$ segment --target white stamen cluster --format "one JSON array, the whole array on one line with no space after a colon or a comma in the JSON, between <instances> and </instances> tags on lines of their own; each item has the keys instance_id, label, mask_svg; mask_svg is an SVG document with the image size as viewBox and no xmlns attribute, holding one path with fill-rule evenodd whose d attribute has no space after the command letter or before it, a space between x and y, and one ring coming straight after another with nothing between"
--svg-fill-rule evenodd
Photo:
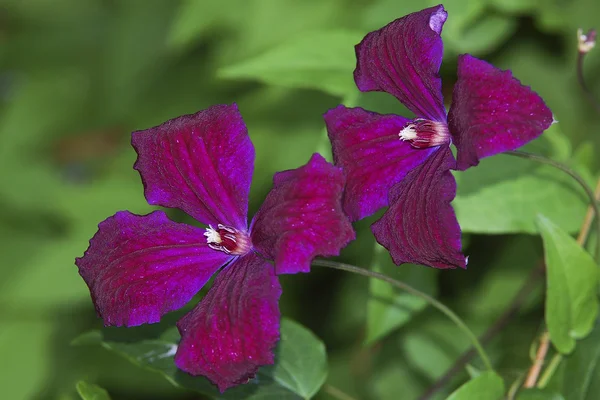
<instances>
[{"instance_id":1,"label":"white stamen cluster","mask_svg":"<svg viewBox=\"0 0 600 400\"><path fill-rule=\"evenodd\" d=\"M399 136L402 141L404 141L413 140L417 138L417 133L414 125L413 124L409 124L400 131Z\"/></svg>"},{"instance_id":2,"label":"white stamen cluster","mask_svg":"<svg viewBox=\"0 0 600 400\"><path fill-rule=\"evenodd\" d=\"M206 238L208 244L212 244L214 243L218 244L222 242L222 239L220 235L217 230L215 230L210 224L209 226L204 233L204 235Z\"/></svg>"}]
</instances>

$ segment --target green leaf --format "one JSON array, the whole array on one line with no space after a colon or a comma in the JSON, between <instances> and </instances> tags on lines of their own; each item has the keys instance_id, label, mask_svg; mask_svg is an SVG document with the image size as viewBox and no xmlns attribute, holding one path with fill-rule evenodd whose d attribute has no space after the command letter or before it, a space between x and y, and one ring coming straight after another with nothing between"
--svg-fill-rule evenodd
<instances>
[{"instance_id":1,"label":"green leaf","mask_svg":"<svg viewBox=\"0 0 600 400\"><path fill-rule=\"evenodd\" d=\"M389 284L376 279L371 279L369 284L370 290L370 295L367 305L367 331L365 344L370 345L406 323L417 313L425 308L427 303L424 299L396 289ZM374 271L389 275L410 285L434 297L437 290L436 282L437 270L410 264L406 264L399 267L394 264L387 250L376 243L372 266Z\"/></svg>"},{"instance_id":2,"label":"green leaf","mask_svg":"<svg viewBox=\"0 0 600 400\"><path fill-rule=\"evenodd\" d=\"M504 394L504 383L501 377L490 371L488 371L481 374L477 377L469 381L460 387L447 398L447 400L498 400L502 398Z\"/></svg>"},{"instance_id":3,"label":"green leaf","mask_svg":"<svg viewBox=\"0 0 600 400\"><path fill-rule=\"evenodd\" d=\"M575 351L564 359L564 385L562 391L568 400L595 400L600 392L600 325L597 324L590 335L578 343Z\"/></svg>"},{"instance_id":4,"label":"green leaf","mask_svg":"<svg viewBox=\"0 0 600 400\"><path fill-rule=\"evenodd\" d=\"M177 347L177 336L174 329L166 331L160 338L131 343L106 340L101 331L88 332L73 340L73 345L87 345L98 344L123 356L136 365L160 373L171 383L176 386L196 391L211 397L221 399L261 399L270 398L287 400L310 399L321 387L327 377L327 364L324 344L312 333L297 323L283 318L281 325L281 339L276 350L276 365L263 367L259 370L255 379L246 384L229 389L225 394L221 394L205 377L193 377L177 369L173 360Z\"/></svg>"},{"instance_id":5,"label":"green leaf","mask_svg":"<svg viewBox=\"0 0 600 400\"><path fill-rule=\"evenodd\" d=\"M107 391L99 386L85 382L86 381L79 381L76 385L76 389L82 400L110 400L110 397Z\"/></svg>"},{"instance_id":6,"label":"green leaf","mask_svg":"<svg viewBox=\"0 0 600 400\"><path fill-rule=\"evenodd\" d=\"M537 221L543 238L547 275L547 286L545 316L546 322L552 343L561 353L569 353L575 348L575 340L587 336L591 331L598 312L598 300L596 292L599 281L598 267L592 258L576 241L548 219L540 214Z\"/></svg>"},{"instance_id":7,"label":"green leaf","mask_svg":"<svg viewBox=\"0 0 600 400\"><path fill-rule=\"evenodd\" d=\"M482 370L473 366L472 364L467 364L466 363L465 368L470 378L473 379L481 375L482 374Z\"/></svg>"},{"instance_id":8,"label":"green leaf","mask_svg":"<svg viewBox=\"0 0 600 400\"><path fill-rule=\"evenodd\" d=\"M518 392L517 400L566 400L561 394L547 390L543 389L525 389ZM571 398L568 399L571 400Z\"/></svg>"},{"instance_id":9,"label":"green leaf","mask_svg":"<svg viewBox=\"0 0 600 400\"><path fill-rule=\"evenodd\" d=\"M281 325L281 340L277 350L277 362L272 368L272 376L279 384L306 399L312 398L324 383L327 376L327 358L324 344L310 331L292 320L283 319Z\"/></svg>"},{"instance_id":10,"label":"green leaf","mask_svg":"<svg viewBox=\"0 0 600 400\"><path fill-rule=\"evenodd\" d=\"M333 95L344 96L351 94L357 90L352 78L352 72L355 66L355 58L354 47L363 37L362 33L343 30L332 30L328 31L320 31L303 34L275 47L259 56L224 68L219 71L219 76L224 78L257 80L269 84L292 88L303 88L318 89Z\"/></svg>"},{"instance_id":11,"label":"green leaf","mask_svg":"<svg viewBox=\"0 0 600 400\"><path fill-rule=\"evenodd\" d=\"M459 221L464 232L495 234L506 233L537 233L538 229L535 223L537 214L542 214L550 218L563 230L569 232L577 232L587 208L587 199L578 185L567 175L549 166L538 166L530 161L507 155L498 155L490 158L483 159L479 165L464 172L456 173L458 184L457 196L453 203Z\"/></svg>"}]
</instances>

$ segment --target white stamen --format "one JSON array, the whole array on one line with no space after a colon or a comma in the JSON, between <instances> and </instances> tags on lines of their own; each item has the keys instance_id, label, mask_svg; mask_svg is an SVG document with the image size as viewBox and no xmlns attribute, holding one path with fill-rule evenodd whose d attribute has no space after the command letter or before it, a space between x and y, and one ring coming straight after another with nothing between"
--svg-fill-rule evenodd
<instances>
[{"instance_id":1,"label":"white stamen","mask_svg":"<svg viewBox=\"0 0 600 400\"><path fill-rule=\"evenodd\" d=\"M399 136L401 140L405 141L409 140L413 140L417 138L417 133L414 125L413 124L409 124L404 128L400 131Z\"/></svg>"},{"instance_id":2,"label":"white stamen","mask_svg":"<svg viewBox=\"0 0 600 400\"><path fill-rule=\"evenodd\" d=\"M212 244L210 243L214 243L218 244L222 242L222 239L220 235L217 230L216 230L210 225L209 224L209 228L206 229L206 232L204 232L204 236L206 237L207 243Z\"/></svg>"}]
</instances>

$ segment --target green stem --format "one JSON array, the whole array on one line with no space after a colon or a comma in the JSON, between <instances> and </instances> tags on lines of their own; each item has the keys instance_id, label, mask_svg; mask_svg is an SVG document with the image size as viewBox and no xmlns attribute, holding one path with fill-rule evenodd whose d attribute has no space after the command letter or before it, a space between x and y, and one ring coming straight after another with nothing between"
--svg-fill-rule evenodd
<instances>
[{"instance_id":1,"label":"green stem","mask_svg":"<svg viewBox=\"0 0 600 400\"><path fill-rule=\"evenodd\" d=\"M600 263L600 208L596 199L594 192L591 187L587 184L583 178L565 164L552 160L543 156L520 151L508 151L503 154L511 155L549 165L564 172L573 178L584 190L589 198L590 204L593 209L596 216L596 238L597 242L595 251L596 261Z\"/></svg>"},{"instance_id":2,"label":"green stem","mask_svg":"<svg viewBox=\"0 0 600 400\"><path fill-rule=\"evenodd\" d=\"M557 352L553 357L545 370L542 374L538 382L537 387L541 389L545 388L552 377L558 368L563 358L561 354Z\"/></svg>"},{"instance_id":3,"label":"green stem","mask_svg":"<svg viewBox=\"0 0 600 400\"><path fill-rule=\"evenodd\" d=\"M326 260L317 259L312 262L313 265L318 266L331 268L350 272L372 278L381 280L409 293L421 298L444 314L456 324L468 337L488 370L493 371L492 365L483 347L476 336L462 320L459 316L446 306L432 297L418 290L403 282L391 278L385 275L372 271L352 265Z\"/></svg>"}]
</instances>

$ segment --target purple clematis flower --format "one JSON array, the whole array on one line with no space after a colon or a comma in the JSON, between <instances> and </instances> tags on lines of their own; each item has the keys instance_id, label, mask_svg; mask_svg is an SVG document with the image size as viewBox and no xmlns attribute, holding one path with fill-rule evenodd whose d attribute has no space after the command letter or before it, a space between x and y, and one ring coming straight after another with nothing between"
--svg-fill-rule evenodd
<instances>
[{"instance_id":1,"label":"purple clematis flower","mask_svg":"<svg viewBox=\"0 0 600 400\"><path fill-rule=\"evenodd\" d=\"M342 167L348 177L343 208L354 221L371 215L384 206L389 206L383 217L371 227L377 241L389 250L396 264L415 263L440 268L466 267L467 261L461 251L461 232L451 202L455 198L456 184L450 169L464 170L479 163L480 158L515 149L536 138L553 123L552 113L537 94L514 78L510 71L503 71L468 54L462 55L458 58L458 79L455 86L449 115L445 111L439 74L443 51L443 45L440 34L448 15L441 4L397 19L381 29L370 33L356 46L357 66L354 72L355 81L360 91L382 91L393 95L417 116L412 120L396 115L383 115L357 108L338 107L327 112L325 118L336 164ZM457 160L453 155L450 148L451 142L457 147Z\"/></svg>"},{"instance_id":2,"label":"purple clematis flower","mask_svg":"<svg viewBox=\"0 0 600 400\"><path fill-rule=\"evenodd\" d=\"M354 236L353 228L342 210L341 197L345 181L342 171L316 154L303 167L275 174L273 188L249 226L247 222L248 199L254 160L254 149L237 106L219 105L197 113L176 118L154 128L132 133L132 143L139 156L134 167L139 171L145 188L145 197L150 204L181 209L208 227L204 229L170 221L162 210L141 216L123 210L102 222L83 257L76 259L79 272L89 287L97 312L107 326L131 326L158 322L165 313L181 308L197 293L215 272L222 268L209 292L197 306L176 324L182 337L175 356L176 365L189 374L207 376L221 391L252 379L259 366L274 363L273 349L279 337L279 314L278 301L282 291L276 274L308 272L313 257L336 255Z\"/></svg>"}]
</instances>

